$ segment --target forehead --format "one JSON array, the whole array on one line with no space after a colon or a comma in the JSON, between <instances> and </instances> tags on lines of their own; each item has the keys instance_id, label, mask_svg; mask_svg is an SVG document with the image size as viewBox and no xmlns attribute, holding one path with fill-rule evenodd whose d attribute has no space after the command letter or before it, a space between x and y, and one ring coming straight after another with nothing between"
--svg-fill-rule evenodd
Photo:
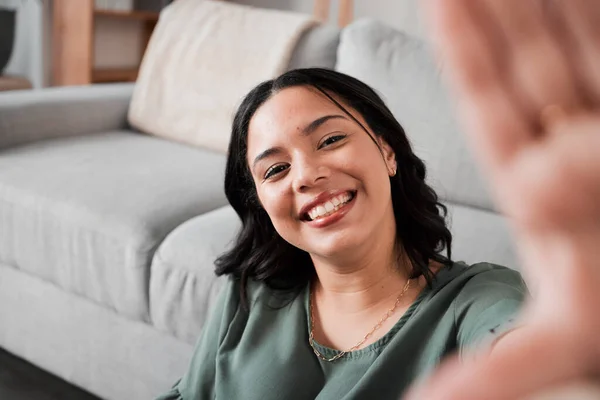
<instances>
[{"instance_id":1,"label":"forehead","mask_svg":"<svg viewBox=\"0 0 600 400\"><path fill-rule=\"evenodd\" d=\"M275 94L259 107L251 119L248 128L248 152L249 156L263 147L271 145L274 141L292 137L315 119L328 114L343 114L336 104L314 88L304 87L290 87L282 90Z\"/></svg>"}]
</instances>

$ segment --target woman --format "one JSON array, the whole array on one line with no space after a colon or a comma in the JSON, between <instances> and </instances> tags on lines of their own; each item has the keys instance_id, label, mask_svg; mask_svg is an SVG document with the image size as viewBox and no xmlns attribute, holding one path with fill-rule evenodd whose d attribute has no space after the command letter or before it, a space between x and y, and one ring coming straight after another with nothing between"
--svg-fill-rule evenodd
<instances>
[{"instance_id":1,"label":"woman","mask_svg":"<svg viewBox=\"0 0 600 400\"><path fill-rule=\"evenodd\" d=\"M232 250L218 260L218 273L231 276L196 348L189 371L164 399L242 398L247 399L398 399L414 381L423 385L410 396L424 399L517 398L553 384L586 377L599 371L598 321L595 304L599 304L597 258L600 239L599 183L600 167L591 150L600 148L596 103L583 103L597 94L600 84L587 88L580 80L590 71L570 68L561 40L556 44L536 1L509 4L520 16L520 32L509 34L512 21L505 1L478 2L477 13L460 1L438 1L428 11L476 150L488 172L501 206L511 216L527 272L540 283L536 295L526 309L526 324L514 320L527 293L518 273L488 263L469 266L451 261L451 236L444 223L444 208L424 181L426 169L413 153L400 126L376 94L358 80L333 72L319 69L293 71L258 86L246 97L235 117L226 173L226 195L244 224ZM531 34L532 25L544 48L540 55L520 51L518 34ZM504 40L503 56L518 54L510 72L499 75L496 63L514 60L494 54L486 40ZM583 0L561 4L578 19L561 21L563 27L594 15ZM445 365L431 381L426 379L445 356L457 352L463 362ZM546 54L554 55L556 63L547 66ZM567 167L568 180L556 175ZM572 204L564 205L567 193Z\"/></svg>"},{"instance_id":2,"label":"woman","mask_svg":"<svg viewBox=\"0 0 600 400\"><path fill-rule=\"evenodd\" d=\"M244 224L231 250L217 261L218 273L232 276L196 350L189 375L177 386L182 398L271 399L358 399L376 392L379 399L397 399L410 382L435 367L445 355L500 335L516 314L526 290L517 272L485 264L469 268L462 264L452 265L450 258L451 234L445 226L442 207L432 189L425 184L425 166L413 153L404 132L377 94L358 80L331 70L310 69L291 71L274 80L263 83L248 94L235 116L225 179L226 195Z\"/></svg>"}]
</instances>

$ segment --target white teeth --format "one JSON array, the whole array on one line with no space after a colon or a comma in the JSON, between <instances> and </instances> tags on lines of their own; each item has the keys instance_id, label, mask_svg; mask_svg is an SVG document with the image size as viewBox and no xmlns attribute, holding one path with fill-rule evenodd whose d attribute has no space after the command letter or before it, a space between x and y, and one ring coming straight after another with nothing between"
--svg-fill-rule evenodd
<instances>
[{"instance_id":1,"label":"white teeth","mask_svg":"<svg viewBox=\"0 0 600 400\"><path fill-rule=\"evenodd\" d=\"M326 202L324 206L326 210L328 213L334 210L335 207L334 204L329 201L327 202Z\"/></svg>"},{"instance_id":2,"label":"white teeth","mask_svg":"<svg viewBox=\"0 0 600 400\"><path fill-rule=\"evenodd\" d=\"M320 205L316 207L316 212L318 216L321 216L327 213L326 209L321 205Z\"/></svg>"},{"instance_id":3,"label":"white teeth","mask_svg":"<svg viewBox=\"0 0 600 400\"><path fill-rule=\"evenodd\" d=\"M312 220L328 215L337 210L346 203L350 201L352 197L349 193L344 193L333 198L321 205L319 205L311 209L308 213L309 218Z\"/></svg>"}]
</instances>

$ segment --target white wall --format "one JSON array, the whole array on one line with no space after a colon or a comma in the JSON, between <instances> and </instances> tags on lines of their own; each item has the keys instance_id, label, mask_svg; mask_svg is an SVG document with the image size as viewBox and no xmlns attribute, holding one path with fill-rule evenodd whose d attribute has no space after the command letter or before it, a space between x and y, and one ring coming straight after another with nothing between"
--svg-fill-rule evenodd
<instances>
[{"instance_id":1,"label":"white wall","mask_svg":"<svg viewBox=\"0 0 600 400\"><path fill-rule=\"evenodd\" d=\"M408 32L414 35L423 36L424 32L419 10L419 3L423 0L354 0L354 11L355 19L367 17L378 19L394 27ZM232 0L237 3L263 7L297 11L301 12L312 13L314 0ZM339 0L331 0L330 23L336 23L337 17L337 9L339 5Z\"/></svg>"},{"instance_id":2,"label":"white wall","mask_svg":"<svg viewBox=\"0 0 600 400\"><path fill-rule=\"evenodd\" d=\"M371 17L376 18L394 27L405 31L417 36L424 37L425 33L424 28L420 15L419 4L424 0L355 0L355 18L366 17Z\"/></svg>"},{"instance_id":3,"label":"white wall","mask_svg":"<svg viewBox=\"0 0 600 400\"><path fill-rule=\"evenodd\" d=\"M44 23L45 7L45 0L0 0L0 6L17 10L15 41L11 58L4 73L23 76L29 79L35 88L43 87L47 81L46 70L46 54L44 46L45 27Z\"/></svg>"},{"instance_id":4,"label":"white wall","mask_svg":"<svg viewBox=\"0 0 600 400\"><path fill-rule=\"evenodd\" d=\"M312 0L229 0L235 3L267 8L273 8L287 10L293 10L301 12L312 13L312 7L313 3Z\"/></svg>"}]
</instances>

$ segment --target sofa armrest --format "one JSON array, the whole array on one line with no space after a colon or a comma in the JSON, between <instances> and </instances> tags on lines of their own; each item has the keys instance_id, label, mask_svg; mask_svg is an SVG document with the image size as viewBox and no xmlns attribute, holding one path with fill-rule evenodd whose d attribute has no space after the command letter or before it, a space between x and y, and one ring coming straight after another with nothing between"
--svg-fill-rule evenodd
<instances>
[{"instance_id":1,"label":"sofa armrest","mask_svg":"<svg viewBox=\"0 0 600 400\"><path fill-rule=\"evenodd\" d=\"M45 139L86 134L111 130L127 128L127 113L134 85L133 83L120 83L74 87L49 88L40 90L7 92L0 94L0 149Z\"/></svg>"}]
</instances>

